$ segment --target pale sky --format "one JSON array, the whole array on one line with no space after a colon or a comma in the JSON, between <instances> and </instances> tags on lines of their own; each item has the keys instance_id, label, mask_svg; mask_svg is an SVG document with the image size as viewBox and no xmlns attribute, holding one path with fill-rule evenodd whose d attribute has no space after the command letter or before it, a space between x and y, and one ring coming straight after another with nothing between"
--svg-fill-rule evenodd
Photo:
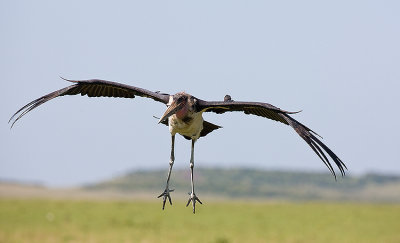
<instances>
[{"instance_id":1,"label":"pale sky","mask_svg":"<svg viewBox=\"0 0 400 243\"><path fill-rule=\"evenodd\" d=\"M90 98L78 96L60 97L45 104L22 118L11 131L7 121L17 109L36 98L70 84L58 78L81 79L100 78L167 93L185 91L202 99L222 100L225 94L230 94L234 100L267 102L283 109L293 111L304 110L293 117L323 136L323 140L348 166L350 175L374 172L400 174L399 152L400 58L400 1L197 1L97 1L0 1L0 59L2 91L0 98L0 179L40 182L52 186L71 186L107 179L133 169L162 168L167 173L170 149L170 135L167 127L158 124L153 116L161 116L166 108L163 104L139 97L134 99ZM195 151L195 166L251 167L269 169L285 169L305 171L329 171L302 139L288 126L263 118L236 113L218 115L205 113L205 119L224 127L197 141ZM176 143L176 167L189 169L190 142L178 136Z\"/></svg>"}]
</instances>

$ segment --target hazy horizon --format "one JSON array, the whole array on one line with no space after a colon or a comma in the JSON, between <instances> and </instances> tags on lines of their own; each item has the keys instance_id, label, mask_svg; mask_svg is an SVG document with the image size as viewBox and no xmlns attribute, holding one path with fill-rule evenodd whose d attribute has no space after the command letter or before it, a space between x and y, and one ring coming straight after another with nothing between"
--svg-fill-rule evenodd
<instances>
[{"instance_id":1,"label":"hazy horizon","mask_svg":"<svg viewBox=\"0 0 400 243\"><path fill-rule=\"evenodd\" d=\"M268 2L264 1L203 1L198 3L181 1L120 1L112 3L105 1L63 2L33 1L2 1L0 5L1 52L0 61L3 89L0 99L0 148L0 177L24 181L39 181L51 186L68 186L109 178L133 169L164 168L167 174L170 149L170 135L168 129L154 118L163 114L165 105L140 97L133 99L92 98L78 96L57 98L48 102L24 117L10 130L9 118L22 106L39 97L70 85L58 76L70 79L84 79L99 78L172 94L183 90L205 100L222 100L227 93L235 100L266 102L283 109L292 111L303 110L293 117L321 135L324 143L336 153L347 165L349 174L378 173L400 174L398 154L400 131L397 127L400 122L397 106L400 102L400 14L400 1L337 1L333 2L305 1ZM222 115L204 114L205 120L224 127L197 141L195 151L195 166L224 166L272 169L329 172L326 167L303 140L288 126L263 118L236 113ZM179 136L176 141L176 168L189 168L190 143Z\"/></svg>"}]
</instances>

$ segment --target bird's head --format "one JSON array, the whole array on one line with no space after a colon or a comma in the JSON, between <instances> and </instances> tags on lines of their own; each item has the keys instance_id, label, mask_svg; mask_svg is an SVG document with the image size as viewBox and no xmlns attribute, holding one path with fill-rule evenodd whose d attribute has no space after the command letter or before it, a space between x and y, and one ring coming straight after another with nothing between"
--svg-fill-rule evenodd
<instances>
[{"instance_id":1,"label":"bird's head","mask_svg":"<svg viewBox=\"0 0 400 243\"><path fill-rule=\"evenodd\" d=\"M172 96L168 104L168 108L160 119L159 122L160 123L164 121L170 117L171 115L176 114L177 118L182 119L187 116L189 112L193 111L193 106L196 100L194 97L184 92L180 92Z\"/></svg>"}]
</instances>

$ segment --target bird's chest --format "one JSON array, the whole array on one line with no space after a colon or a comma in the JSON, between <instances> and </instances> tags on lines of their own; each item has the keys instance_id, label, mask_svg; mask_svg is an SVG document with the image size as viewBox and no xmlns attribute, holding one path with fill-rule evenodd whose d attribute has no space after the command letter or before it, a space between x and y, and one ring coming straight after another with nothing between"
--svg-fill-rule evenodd
<instances>
[{"instance_id":1,"label":"bird's chest","mask_svg":"<svg viewBox=\"0 0 400 243\"><path fill-rule=\"evenodd\" d=\"M188 116L186 116L181 119L179 119L175 114L169 117L169 129L172 135L178 133L185 136L189 137L193 139L197 139L200 135L200 133L203 128L203 119L201 114L195 114Z\"/></svg>"}]
</instances>

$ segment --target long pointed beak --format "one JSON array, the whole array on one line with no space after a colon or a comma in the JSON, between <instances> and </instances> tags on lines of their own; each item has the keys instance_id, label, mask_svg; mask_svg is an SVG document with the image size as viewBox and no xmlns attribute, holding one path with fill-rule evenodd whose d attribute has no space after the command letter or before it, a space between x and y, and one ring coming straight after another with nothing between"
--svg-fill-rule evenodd
<instances>
[{"instance_id":1,"label":"long pointed beak","mask_svg":"<svg viewBox=\"0 0 400 243\"><path fill-rule=\"evenodd\" d=\"M163 115L160 119L158 123L160 123L164 121L170 117L170 116L174 114L179 110L182 108L183 104L181 103L179 104L175 102L173 102L167 109Z\"/></svg>"}]
</instances>

